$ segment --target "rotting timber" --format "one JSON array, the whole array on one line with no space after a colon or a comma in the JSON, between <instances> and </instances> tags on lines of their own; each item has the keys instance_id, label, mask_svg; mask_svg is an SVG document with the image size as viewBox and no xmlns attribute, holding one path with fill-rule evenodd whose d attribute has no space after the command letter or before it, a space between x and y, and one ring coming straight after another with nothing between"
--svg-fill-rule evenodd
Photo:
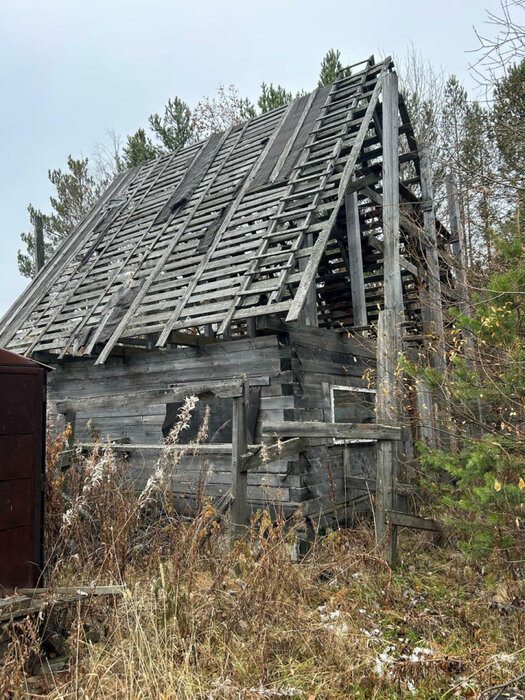
<instances>
[{"instance_id":1,"label":"rotting timber","mask_svg":"<svg viewBox=\"0 0 525 700\"><path fill-rule=\"evenodd\" d=\"M338 81L275 110L118 176L97 204L46 264L0 323L0 344L57 366L50 380L50 404L74 424L76 441L89 445L88 420L101 436L110 436L128 456L138 485L149 477L163 438L184 396L196 393L211 409L210 441L184 457L173 479L174 496L180 507L193 501L202 476L201 457L207 460L205 491L211 498L230 497L233 519L241 528L250 510L268 503L290 515L300 508L314 530L336 520L345 522L375 501L378 532L389 560L394 561L397 526L432 526L408 512L400 465L412 458L415 437L436 445L446 407L436 407L427 387L418 383L414 407L401 406L396 367L400 351L429 353L435 367L444 366L442 306L459 297L454 285L462 258L456 228L452 234L435 218L428 162L419 152L391 59L376 63L372 57L340 75Z\"/></svg>"}]
</instances>

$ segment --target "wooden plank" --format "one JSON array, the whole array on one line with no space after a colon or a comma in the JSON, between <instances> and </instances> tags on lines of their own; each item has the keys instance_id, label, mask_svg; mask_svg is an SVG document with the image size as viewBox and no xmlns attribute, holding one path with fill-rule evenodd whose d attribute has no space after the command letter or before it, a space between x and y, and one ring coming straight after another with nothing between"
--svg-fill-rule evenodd
<instances>
[{"instance_id":1,"label":"wooden plank","mask_svg":"<svg viewBox=\"0 0 525 700\"><path fill-rule=\"evenodd\" d=\"M359 218L358 199L357 190L345 195L346 224L347 232L349 273L351 288L353 320L353 326L364 326L368 325L364 279L360 225Z\"/></svg>"},{"instance_id":2,"label":"wooden plank","mask_svg":"<svg viewBox=\"0 0 525 700\"><path fill-rule=\"evenodd\" d=\"M403 303L399 256L400 236L399 193L399 148L398 125L398 94L397 75L393 73L388 73L383 76L383 206L382 210L383 222L383 263L385 308L394 309L401 313L403 309Z\"/></svg>"},{"instance_id":3,"label":"wooden plank","mask_svg":"<svg viewBox=\"0 0 525 700\"><path fill-rule=\"evenodd\" d=\"M431 519L424 518L407 514L393 510L388 510L386 514L393 526L411 528L438 532L442 529L439 523Z\"/></svg>"},{"instance_id":4,"label":"wooden plank","mask_svg":"<svg viewBox=\"0 0 525 700\"><path fill-rule=\"evenodd\" d=\"M110 442L111 449L118 453L135 452L156 453L162 450L168 452L185 452L189 455L216 456L221 455L232 456L232 443L226 443L179 444L151 443L144 444L132 443L124 443ZM76 442L74 446L86 451L91 451L96 448L104 449L106 443L94 442ZM248 445L246 454L254 454L260 450L260 445Z\"/></svg>"},{"instance_id":5,"label":"wooden plank","mask_svg":"<svg viewBox=\"0 0 525 700\"><path fill-rule=\"evenodd\" d=\"M41 214L36 214L34 218L34 255L35 273L37 274L41 270L45 263L44 239L43 230L43 220Z\"/></svg>"},{"instance_id":6,"label":"wooden plank","mask_svg":"<svg viewBox=\"0 0 525 700\"><path fill-rule=\"evenodd\" d=\"M362 477L350 475L344 475L348 487L358 490L370 491L371 493L375 493L377 484L376 479L367 477ZM397 493L405 495L418 491L415 487L409 484L398 483L395 485Z\"/></svg>"},{"instance_id":7,"label":"wooden plank","mask_svg":"<svg viewBox=\"0 0 525 700\"><path fill-rule=\"evenodd\" d=\"M398 329L397 325L398 311L392 308L379 312L377 339L377 379L376 410L377 421L393 424L397 419L397 379L396 375L398 344ZM376 495L377 502L375 510L376 542L381 548L388 563L392 566L396 565L397 555L397 531L395 525L390 524L390 533L385 511L394 509L395 501L394 483L395 479L395 453L392 441L382 441L377 446Z\"/></svg>"},{"instance_id":8,"label":"wooden plank","mask_svg":"<svg viewBox=\"0 0 525 700\"><path fill-rule=\"evenodd\" d=\"M358 439L375 440L402 440L401 429L397 427L377 424L341 423L328 423L308 421L304 422L296 421L264 421L261 434L276 437L334 438L352 440Z\"/></svg>"},{"instance_id":9,"label":"wooden plank","mask_svg":"<svg viewBox=\"0 0 525 700\"><path fill-rule=\"evenodd\" d=\"M264 316L257 320L257 330L261 333L288 333L294 344L315 348L322 348L368 359L375 359L376 354L371 341L365 338L348 336L345 330L343 335L337 331L320 328L305 327L297 322L285 323L272 316Z\"/></svg>"},{"instance_id":10,"label":"wooden plank","mask_svg":"<svg viewBox=\"0 0 525 700\"><path fill-rule=\"evenodd\" d=\"M243 469L247 471L257 469L261 466L272 463L272 462L290 457L306 450L308 446L308 441L303 438L293 438L280 443L264 447L260 446L256 453L243 457Z\"/></svg>"},{"instance_id":11,"label":"wooden plank","mask_svg":"<svg viewBox=\"0 0 525 700\"><path fill-rule=\"evenodd\" d=\"M123 585L100 585L88 585L75 587L69 586L63 587L61 586L49 588L17 588L17 593L26 596L41 596L48 595L52 598L55 595L62 596L62 595L83 597L84 596L101 596L122 595L127 591L127 586Z\"/></svg>"},{"instance_id":12,"label":"wooden plank","mask_svg":"<svg viewBox=\"0 0 525 700\"><path fill-rule=\"evenodd\" d=\"M243 392L241 396L234 398L233 406L232 425L232 482L231 491L233 499L230 508L230 515L233 528L232 536L234 541L244 535L247 512L247 473L243 466L243 457L247 451L247 421L248 389L249 385L247 375L243 379Z\"/></svg>"},{"instance_id":13,"label":"wooden plank","mask_svg":"<svg viewBox=\"0 0 525 700\"><path fill-rule=\"evenodd\" d=\"M222 381L191 384L191 383L174 386L164 389L159 389L135 392L78 398L66 398L56 402L57 409L61 414L69 411L80 410L86 411L101 407L119 406L135 404L139 405L156 403L157 404L173 403L192 395L199 395L207 393L211 393L218 397L234 397L242 395L242 385L241 380L235 381Z\"/></svg>"}]
</instances>

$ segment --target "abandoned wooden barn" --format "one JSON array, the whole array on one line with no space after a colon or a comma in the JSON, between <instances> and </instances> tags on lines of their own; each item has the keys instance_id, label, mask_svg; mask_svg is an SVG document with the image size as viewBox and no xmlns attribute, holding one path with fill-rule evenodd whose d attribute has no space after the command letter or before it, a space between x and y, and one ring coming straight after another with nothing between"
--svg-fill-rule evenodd
<instances>
[{"instance_id":1,"label":"abandoned wooden barn","mask_svg":"<svg viewBox=\"0 0 525 700\"><path fill-rule=\"evenodd\" d=\"M444 362L440 346L443 290L455 284L450 262L457 253L458 238L435 220L428 162L420 156L391 59L377 63L371 58L347 71L336 81L284 106L119 175L89 214L42 269L0 323L0 345L56 366L50 378L50 405L75 423L75 439L84 444L93 439L93 431L124 444L138 481L146 479L186 393L201 395L194 418L182 441L194 440L206 404L210 406L209 439L179 465L173 481L177 497L195 497L202 454L211 466L205 470L206 492L213 496L230 492L233 465L234 492L240 494L238 480L247 479L247 499L251 507L278 501L289 515L299 506L313 519L368 503L378 464L378 489L391 449L409 457L415 431L431 440L435 425L431 405L417 425L396 406L392 364L401 333L413 348L425 349L425 338L434 338L434 363ZM376 360L379 334L381 376L389 390L379 392L376 410ZM421 414L427 397L422 386L417 393ZM255 451L262 441L269 446L264 460ZM380 313L383 333L375 331Z\"/></svg>"}]
</instances>

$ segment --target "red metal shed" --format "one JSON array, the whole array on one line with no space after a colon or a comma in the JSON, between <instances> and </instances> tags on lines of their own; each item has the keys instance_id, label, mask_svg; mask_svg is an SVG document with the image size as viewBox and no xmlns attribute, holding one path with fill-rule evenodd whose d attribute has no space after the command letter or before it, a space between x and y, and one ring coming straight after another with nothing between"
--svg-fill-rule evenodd
<instances>
[{"instance_id":1,"label":"red metal shed","mask_svg":"<svg viewBox=\"0 0 525 700\"><path fill-rule=\"evenodd\" d=\"M37 585L42 566L43 522L43 501L45 450L46 388L47 369L44 365L0 348L0 591Z\"/></svg>"}]
</instances>

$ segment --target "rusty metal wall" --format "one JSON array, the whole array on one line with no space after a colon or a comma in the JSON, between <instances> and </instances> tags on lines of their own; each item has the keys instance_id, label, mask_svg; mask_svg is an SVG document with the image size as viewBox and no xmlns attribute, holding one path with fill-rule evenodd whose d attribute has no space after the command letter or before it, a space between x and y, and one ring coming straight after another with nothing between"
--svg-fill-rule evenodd
<instances>
[{"instance_id":1,"label":"rusty metal wall","mask_svg":"<svg viewBox=\"0 0 525 700\"><path fill-rule=\"evenodd\" d=\"M37 363L4 350L0 349L0 592L7 592L16 587L32 587L38 585L42 564L44 463L45 455L45 419L46 369Z\"/></svg>"}]
</instances>

